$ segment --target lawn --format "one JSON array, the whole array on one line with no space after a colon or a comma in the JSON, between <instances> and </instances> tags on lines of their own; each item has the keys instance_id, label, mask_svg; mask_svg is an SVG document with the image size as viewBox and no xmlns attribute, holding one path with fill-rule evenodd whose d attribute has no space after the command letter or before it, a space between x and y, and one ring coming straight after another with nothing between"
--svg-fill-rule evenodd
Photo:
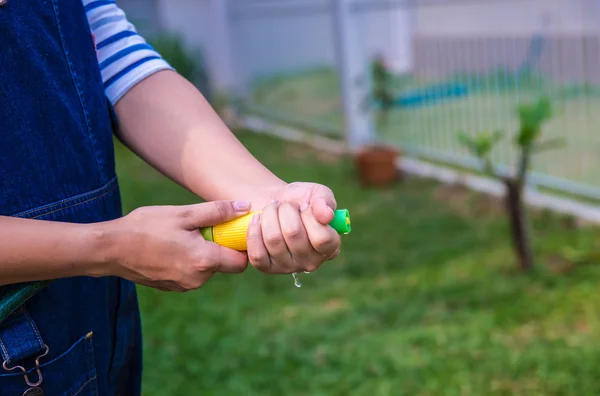
<instances>
[{"instance_id":1,"label":"lawn","mask_svg":"<svg viewBox=\"0 0 600 396\"><path fill-rule=\"evenodd\" d=\"M468 154L457 142L457 133L462 130L471 134L499 129L509 133L493 153L494 160L508 166L514 163L515 154L511 134L517 129L516 107L522 102L536 99L541 94L552 95L556 109L555 117L545 127L544 136L551 138L563 138L568 144L559 150L537 155L534 164L535 170L552 176L600 187L600 158L597 154L600 149L600 135L597 130L600 123L600 96L594 87L558 85L535 80L516 89L510 82L503 83L493 76L481 81L468 76L461 76L457 82L475 87L470 95L420 107L404 109L396 108L391 112L389 123L380 132L382 139L424 155L464 157ZM261 80L255 85L252 100L259 112L268 116L294 122L323 133L339 134L342 124L342 115L339 85L335 72L330 69L316 69L291 75ZM435 81L416 81L412 79L405 83L396 82L398 92L403 93L427 86Z\"/></svg>"},{"instance_id":2,"label":"lawn","mask_svg":"<svg viewBox=\"0 0 600 396\"><path fill-rule=\"evenodd\" d=\"M590 251L600 233L591 227L576 228L571 219L540 212L533 217L538 269L529 275L516 272L502 213L495 200L423 180L407 180L386 190L361 189L355 182L351 162L263 136L240 132L240 139L256 156L286 180L309 180L325 183L335 191L340 207L350 208L354 232L344 237L341 257L304 278L302 288L294 288L291 276L264 276L251 268L242 275L218 275L200 290L183 294L172 294L139 287L145 338L144 395L463 395L579 395L600 393L600 267L593 260L572 265L558 256L573 248ZM150 204L183 204L198 201L192 194L180 189L118 145L117 154L125 211Z\"/></svg>"}]
</instances>

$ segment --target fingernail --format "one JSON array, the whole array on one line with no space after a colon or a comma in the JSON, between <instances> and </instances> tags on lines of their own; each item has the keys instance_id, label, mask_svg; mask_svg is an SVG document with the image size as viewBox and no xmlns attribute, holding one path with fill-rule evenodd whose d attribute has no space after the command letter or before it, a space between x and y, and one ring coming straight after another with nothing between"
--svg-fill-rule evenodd
<instances>
[{"instance_id":1,"label":"fingernail","mask_svg":"<svg viewBox=\"0 0 600 396\"><path fill-rule=\"evenodd\" d=\"M240 212L244 212L249 210L251 206L251 203L248 201L235 201L233 204L233 206L235 210Z\"/></svg>"},{"instance_id":2,"label":"fingernail","mask_svg":"<svg viewBox=\"0 0 600 396\"><path fill-rule=\"evenodd\" d=\"M258 224L260 219L260 213L258 213L253 216L251 224L252 223L254 225Z\"/></svg>"}]
</instances>

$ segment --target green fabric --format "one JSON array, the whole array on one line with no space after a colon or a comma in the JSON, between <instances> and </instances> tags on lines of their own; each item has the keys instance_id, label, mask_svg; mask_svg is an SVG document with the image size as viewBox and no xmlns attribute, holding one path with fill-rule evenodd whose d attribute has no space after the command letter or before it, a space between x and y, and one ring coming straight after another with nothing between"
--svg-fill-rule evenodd
<instances>
[{"instance_id":1,"label":"green fabric","mask_svg":"<svg viewBox=\"0 0 600 396\"><path fill-rule=\"evenodd\" d=\"M40 282L33 282L14 285L4 286L0 298L0 323L4 321L9 315L17 309L38 292L53 281L42 281Z\"/></svg>"}]
</instances>

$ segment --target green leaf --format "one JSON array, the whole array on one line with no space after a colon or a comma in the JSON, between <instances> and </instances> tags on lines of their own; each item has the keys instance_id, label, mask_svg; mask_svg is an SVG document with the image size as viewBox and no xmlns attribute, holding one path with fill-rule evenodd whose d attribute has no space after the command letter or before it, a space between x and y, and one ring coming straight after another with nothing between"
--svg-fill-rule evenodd
<instances>
[{"instance_id":1,"label":"green leaf","mask_svg":"<svg viewBox=\"0 0 600 396\"><path fill-rule=\"evenodd\" d=\"M552 115L552 106L549 97L541 97L539 100L533 103L521 104L518 108L518 114L522 126L530 128L537 129L546 121L550 119Z\"/></svg>"},{"instance_id":2,"label":"green leaf","mask_svg":"<svg viewBox=\"0 0 600 396\"><path fill-rule=\"evenodd\" d=\"M516 139L516 143L523 148L528 148L532 146L534 142L538 139L541 133L541 128L544 123L552 117L552 106L549 98L544 96L533 103L521 104L518 108L518 112L520 123L520 128Z\"/></svg>"},{"instance_id":3,"label":"green leaf","mask_svg":"<svg viewBox=\"0 0 600 396\"><path fill-rule=\"evenodd\" d=\"M477 157L481 159L485 159L489 154L493 148L495 144L499 142L503 135L501 131L496 131L492 133L484 132L472 137L461 131L458 135L458 140L465 146Z\"/></svg>"}]
</instances>

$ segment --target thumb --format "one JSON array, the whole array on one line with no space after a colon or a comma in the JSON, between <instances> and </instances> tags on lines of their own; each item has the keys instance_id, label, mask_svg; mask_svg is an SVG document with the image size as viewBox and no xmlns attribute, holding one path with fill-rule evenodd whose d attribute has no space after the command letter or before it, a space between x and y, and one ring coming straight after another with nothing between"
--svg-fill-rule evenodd
<instances>
[{"instance_id":1,"label":"thumb","mask_svg":"<svg viewBox=\"0 0 600 396\"><path fill-rule=\"evenodd\" d=\"M316 190L313 192L310 203L314 217L319 223L326 225L333 221L334 213L337 204L333 192L328 188L324 186L318 186Z\"/></svg>"},{"instance_id":2,"label":"thumb","mask_svg":"<svg viewBox=\"0 0 600 396\"><path fill-rule=\"evenodd\" d=\"M203 203L184 206L185 225L191 229L217 225L228 221L249 213L251 206L250 201L214 201Z\"/></svg>"},{"instance_id":3,"label":"thumb","mask_svg":"<svg viewBox=\"0 0 600 396\"><path fill-rule=\"evenodd\" d=\"M312 200L311 206L313 214L315 218L320 224L327 225L333 220L334 216L333 208L327 204L326 200L317 198L317 199Z\"/></svg>"}]
</instances>

